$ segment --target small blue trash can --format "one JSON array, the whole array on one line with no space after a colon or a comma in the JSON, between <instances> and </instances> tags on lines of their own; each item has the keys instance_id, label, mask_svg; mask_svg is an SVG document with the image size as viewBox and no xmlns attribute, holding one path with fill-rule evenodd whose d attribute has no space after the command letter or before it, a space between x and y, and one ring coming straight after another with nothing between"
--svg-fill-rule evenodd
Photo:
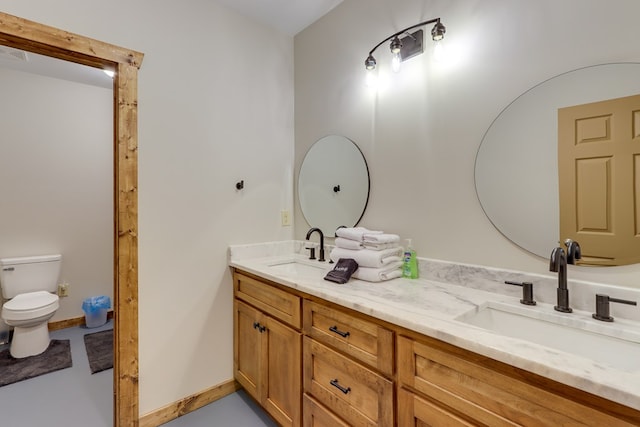
<instances>
[{"instance_id":1,"label":"small blue trash can","mask_svg":"<svg viewBox=\"0 0 640 427\"><path fill-rule=\"evenodd\" d=\"M85 314L85 319L87 328L93 328L101 326L105 324L107 320L107 313L111 306L110 298L107 296L96 296L85 299L82 304L82 308Z\"/></svg>"}]
</instances>

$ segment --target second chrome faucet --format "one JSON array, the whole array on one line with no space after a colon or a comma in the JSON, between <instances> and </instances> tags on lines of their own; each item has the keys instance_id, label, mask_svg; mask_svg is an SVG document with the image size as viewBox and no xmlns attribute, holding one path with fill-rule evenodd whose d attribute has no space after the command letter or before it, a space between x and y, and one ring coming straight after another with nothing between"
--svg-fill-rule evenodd
<instances>
[{"instance_id":1,"label":"second chrome faucet","mask_svg":"<svg viewBox=\"0 0 640 427\"><path fill-rule=\"evenodd\" d=\"M570 313L573 311L569 304L569 293L567 285L567 264L575 264L577 260L581 259L581 250L578 242L568 239L564 243L567 249L560 247L553 248L550 258L550 271L558 273L557 304L554 309L561 312Z\"/></svg>"}]
</instances>

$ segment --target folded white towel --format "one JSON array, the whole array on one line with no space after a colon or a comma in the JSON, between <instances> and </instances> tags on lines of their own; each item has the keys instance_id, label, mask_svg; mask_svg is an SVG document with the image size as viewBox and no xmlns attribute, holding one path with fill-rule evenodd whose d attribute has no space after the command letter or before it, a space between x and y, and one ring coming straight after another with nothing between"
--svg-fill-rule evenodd
<instances>
[{"instance_id":1,"label":"folded white towel","mask_svg":"<svg viewBox=\"0 0 640 427\"><path fill-rule=\"evenodd\" d=\"M353 227L349 228L343 227L337 229L335 233L337 237L341 237L347 239L358 241L362 242L365 234L382 234L382 231L375 231L369 230L364 227Z\"/></svg>"},{"instance_id":2,"label":"folded white towel","mask_svg":"<svg viewBox=\"0 0 640 427\"><path fill-rule=\"evenodd\" d=\"M396 278L401 277L403 271L399 268L403 265L401 261L397 261L383 267L379 268L360 267L353 273L352 277L358 279L373 282L379 282Z\"/></svg>"},{"instance_id":3,"label":"folded white towel","mask_svg":"<svg viewBox=\"0 0 640 427\"><path fill-rule=\"evenodd\" d=\"M380 243L366 242L366 241L362 243L362 244L365 249L377 250L381 250L393 248L397 247L399 245L396 243Z\"/></svg>"},{"instance_id":4,"label":"folded white towel","mask_svg":"<svg viewBox=\"0 0 640 427\"><path fill-rule=\"evenodd\" d=\"M401 256L403 249L399 247L377 251L367 249L353 250L336 247L330 252L330 257L335 263L341 258L351 258L355 260L360 267L369 267L378 268L397 261L401 261Z\"/></svg>"},{"instance_id":5,"label":"folded white towel","mask_svg":"<svg viewBox=\"0 0 640 427\"><path fill-rule=\"evenodd\" d=\"M358 241L344 238L340 237L336 237L334 242L336 247L338 247L346 249L359 250L364 248L364 247L363 243Z\"/></svg>"},{"instance_id":6,"label":"folded white towel","mask_svg":"<svg viewBox=\"0 0 640 427\"><path fill-rule=\"evenodd\" d=\"M397 243L400 241L400 237L396 234L378 233L374 233L370 234L366 232L363 237L363 242L378 243Z\"/></svg>"}]
</instances>

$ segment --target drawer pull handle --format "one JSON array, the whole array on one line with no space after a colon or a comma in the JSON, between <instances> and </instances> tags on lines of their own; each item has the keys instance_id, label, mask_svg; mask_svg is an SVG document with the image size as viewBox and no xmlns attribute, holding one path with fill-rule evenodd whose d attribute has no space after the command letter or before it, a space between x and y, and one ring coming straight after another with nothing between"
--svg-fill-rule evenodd
<instances>
[{"instance_id":1,"label":"drawer pull handle","mask_svg":"<svg viewBox=\"0 0 640 427\"><path fill-rule=\"evenodd\" d=\"M254 322L253 327L259 331L261 333L265 331L266 329L266 327L259 324L261 323L257 322Z\"/></svg>"},{"instance_id":2,"label":"drawer pull handle","mask_svg":"<svg viewBox=\"0 0 640 427\"><path fill-rule=\"evenodd\" d=\"M351 388L349 387L344 387L339 384L338 379L334 379L330 381L330 383L331 385L337 388L342 392L345 394L348 394L351 390Z\"/></svg>"},{"instance_id":3,"label":"drawer pull handle","mask_svg":"<svg viewBox=\"0 0 640 427\"><path fill-rule=\"evenodd\" d=\"M330 331L335 333L345 338L349 336L351 334L347 331L348 332L345 332L338 330L337 326L333 326L329 328Z\"/></svg>"}]
</instances>

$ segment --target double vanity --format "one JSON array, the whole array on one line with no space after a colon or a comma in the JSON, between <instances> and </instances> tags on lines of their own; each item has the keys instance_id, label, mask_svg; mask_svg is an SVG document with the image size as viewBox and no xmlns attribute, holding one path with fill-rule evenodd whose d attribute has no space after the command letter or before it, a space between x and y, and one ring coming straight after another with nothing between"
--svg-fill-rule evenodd
<instances>
[{"instance_id":1,"label":"double vanity","mask_svg":"<svg viewBox=\"0 0 640 427\"><path fill-rule=\"evenodd\" d=\"M420 280L396 279L376 284L352 279L342 286L322 279L334 265L307 259L301 241L286 242L231 246L229 253L234 279L234 378L283 426L383 426L446 425L474 426L543 425L640 426L640 308L617 304L610 309L614 322L604 322L593 319L596 293L638 302L640 290L570 280L572 314L554 310L557 281L554 277L420 259ZM522 304L523 290L504 282L532 282L536 305Z\"/></svg>"}]
</instances>

